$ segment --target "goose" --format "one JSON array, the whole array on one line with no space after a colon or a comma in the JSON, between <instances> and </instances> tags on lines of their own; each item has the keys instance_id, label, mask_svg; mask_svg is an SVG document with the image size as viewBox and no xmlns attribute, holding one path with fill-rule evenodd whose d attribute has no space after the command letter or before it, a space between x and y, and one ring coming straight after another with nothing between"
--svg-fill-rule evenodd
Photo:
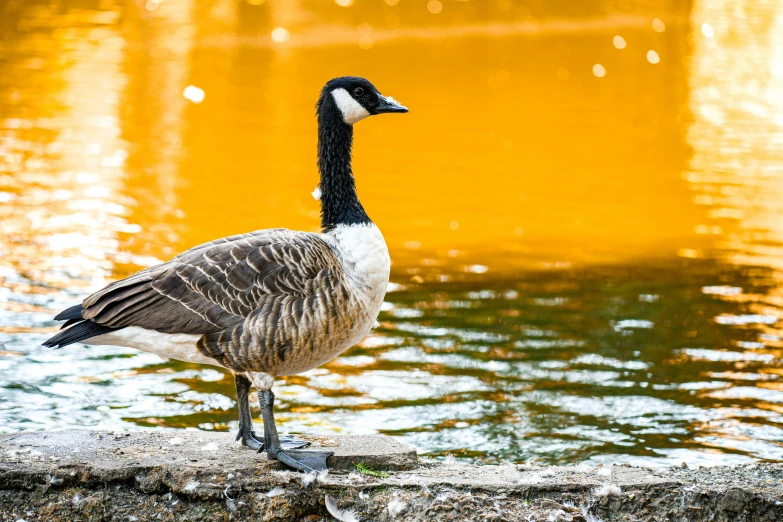
<instances>
[{"instance_id":1,"label":"goose","mask_svg":"<svg viewBox=\"0 0 783 522\"><path fill-rule=\"evenodd\" d=\"M321 233L266 229L219 239L191 248L167 262L140 271L130 277L112 283L54 317L66 321L59 332L42 345L59 348L75 343L131 347L172 359L224 367L234 375L239 413L238 442L300 472L325 470L330 452L303 448L309 443L291 436L278 436L274 418L274 378L304 372L326 363L361 340L374 325L386 293L391 261L384 238L359 201L351 164L353 125L371 115L408 112L407 108L390 97L383 96L368 80L358 77L339 77L326 82L316 105L318 129L317 161L320 177ZM257 389L263 424L263 437L258 437L253 430L248 398L251 385Z\"/></svg>"}]
</instances>

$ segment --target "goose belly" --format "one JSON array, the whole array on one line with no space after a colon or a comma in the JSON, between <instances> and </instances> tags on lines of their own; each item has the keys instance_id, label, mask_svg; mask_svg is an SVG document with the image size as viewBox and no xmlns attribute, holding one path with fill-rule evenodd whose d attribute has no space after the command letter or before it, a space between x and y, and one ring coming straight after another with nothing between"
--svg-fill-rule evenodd
<instances>
[{"instance_id":1,"label":"goose belly","mask_svg":"<svg viewBox=\"0 0 783 522\"><path fill-rule=\"evenodd\" d=\"M320 320L304 336L308 339L301 343L292 343L290 353L286 358L275 357L264 371L277 376L298 374L320 366L334 359L342 353L362 340L374 326L383 301L384 292L377 292L373 295L351 295L344 308L319 311Z\"/></svg>"},{"instance_id":2,"label":"goose belly","mask_svg":"<svg viewBox=\"0 0 783 522\"><path fill-rule=\"evenodd\" d=\"M192 334L168 334L133 326L129 326L116 331L87 339L83 344L94 345L105 345L129 347L143 351L156 354L165 359L173 359L188 362L221 366L215 359L205 356L197 349L196 344L202 335Z\"/></svg>"}]
</instances>

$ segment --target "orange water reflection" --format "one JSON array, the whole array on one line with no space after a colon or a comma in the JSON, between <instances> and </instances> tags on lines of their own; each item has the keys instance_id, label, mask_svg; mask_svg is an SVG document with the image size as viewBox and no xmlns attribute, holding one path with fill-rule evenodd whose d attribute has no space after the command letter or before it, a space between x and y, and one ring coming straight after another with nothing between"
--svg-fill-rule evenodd
<instances>
[{"instance_id":1,"label":"orange water reflection","mask_svg":"<svg viewBox=\"0 0 783 522\"><path fill-rule=\"evenodd\" d=\"M87 171L92 182L107 187L117 183L113 202L124 207L135 234L118 233L120 251L164 259L193 244L239 231L274 226L317 230L317 204L308 196L316 184L314 100L325 78L347 73L365 75L413 108L406 118L379 118L357 126L355 169L363 202L386 236L397 265L466 266L478 263L500 270L549 262L605 262L640 256L670 255L682 242L695 239L694 229L704 215L681 176L689 161L682 113L688 97L683 59L688 43L687 14L674 7L625 13L601 3L578 10L482 7L469 3L450 5L436 16L416 5L342 7L311 2L247 4L226 1L194 4L184 1L119 5L104 11L65 10L65 14L32 10L16 13L18 26L27 27L44 18L56 28L57 40L40 39L43 52L34 65L14 59L37 31L17 33L7 42L9 99L21 75L32 74L39 82L36 102L60 101L71 120L60 119L48 135L37 126L29 139L56 142L93 120L111 126L80 137L82 146L120 169L95 172L80 148L60 151L54 173ZM205 101L194 105L181 96L188 84L204 90ZM275 27L286 27L288 40L277 43L269 36ZM658 49L662 62L654 66L645 59L648 48ZM651 22L654 15L668 19L664 32L656 32ZM593 64L602 63L608 74L600 79L593 75ZM614 35L621 34L628 45L620 51L612 44ZM73 28L77 20L88 24L88 29Z\"/></svg>"},{"instance_id":2,"label":"orange water reflection","mask_svg":"<svg viewBox=\"0 0 783 522\"><path fill-rule=\"evenodd\" d=\"M707 210L705 218L696 229L699 234L717 237L716 245L730 256L731 261L739 265L763 265L780 269L783 256L783 194L781 185L783 146L783 14L781 5L751 4L740 6L733 2L714 1L697 6L693 14L693 30L694 52L690 69L690 107L694 118L686 137L695 152L685 176L695 193L695 202Z\"/></svg>"}]
</instances>

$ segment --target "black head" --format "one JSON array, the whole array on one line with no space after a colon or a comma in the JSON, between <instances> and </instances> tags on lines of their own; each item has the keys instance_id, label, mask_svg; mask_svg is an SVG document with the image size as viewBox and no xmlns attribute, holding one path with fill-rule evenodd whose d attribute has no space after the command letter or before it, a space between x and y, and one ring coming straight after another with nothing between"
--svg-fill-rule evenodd
<instances>
[{"instance_id":1,"label":"black head","mask_svg":"<svg viewBox=\"0 0 783 522\"><path fill-rule=\"evenodd\" d=\"M405 113L409 110L392 98L384 96L367 80L363 78L346 76L333 79L328 82L323 89L318 104L319 112L333 106L338 109L345 123L351 125L369 116L384 113Z\"/></svg>"}]
</instances>

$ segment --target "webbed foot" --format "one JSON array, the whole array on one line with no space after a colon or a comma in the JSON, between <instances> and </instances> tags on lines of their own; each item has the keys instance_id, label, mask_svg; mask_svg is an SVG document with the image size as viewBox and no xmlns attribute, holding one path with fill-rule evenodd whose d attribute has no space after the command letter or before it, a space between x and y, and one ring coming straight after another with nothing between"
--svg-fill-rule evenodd
<instances>
[{"instance_id":1,"label":"webbed foot","mask_svg":"<svg viewBox=\"0 0 783 522\"><path fill-rule=\"evenodd\" d=\"M241 441L242 445L256 451L262 451L264 447L263 437L260 441L252 430L240 430L237 435L235 441Z\"/></svg>"},{"instance_id":2,"label":"webbed foot","mask_svg":"<svg viewBox=\"0 0 783 522\"><path fill-rule=\"evenodd\" d=\"M264 451L265 446L263 437L258 437L251 429L244 432L241 429L236 438L237 441L241 441L242 445L258 452ZM284 450L300 449L309 446L310 442L297 438L291 435L284 435L279 437L281 448Z\"/></svg>"},{"instance_id":3,"label":"webbed foot","mask_svg":"<svg viewBox=\"0 0 783 522\"><path fill-rule=\"evenodd\" d=\"M334 454L330 451L305 450L287 447L292 441L303 442L289 436L279 437L277 431L274 419L273 407L274 403L274 395L271 390L259 390L258 394L264 426L265 450L269 459L277 460L291 468L305 473L323 471L328 469L327 462L328 457Z\"/></svg>"},{"instance_id":4,"label":"webbed foot","mask_svg":"<svg viewBox=\"0 0 783 522\"><path fill-rule=\"evenodd\" d=\"M274 459L278 460L287 466L295 470L307 473L314 472L324 471L328 469L327 462L328 457L332 456L334 453L329 451L309 450L279 450L273 455L271 450L267 452L268 457Z\"/></svg>"}]
</instances>

